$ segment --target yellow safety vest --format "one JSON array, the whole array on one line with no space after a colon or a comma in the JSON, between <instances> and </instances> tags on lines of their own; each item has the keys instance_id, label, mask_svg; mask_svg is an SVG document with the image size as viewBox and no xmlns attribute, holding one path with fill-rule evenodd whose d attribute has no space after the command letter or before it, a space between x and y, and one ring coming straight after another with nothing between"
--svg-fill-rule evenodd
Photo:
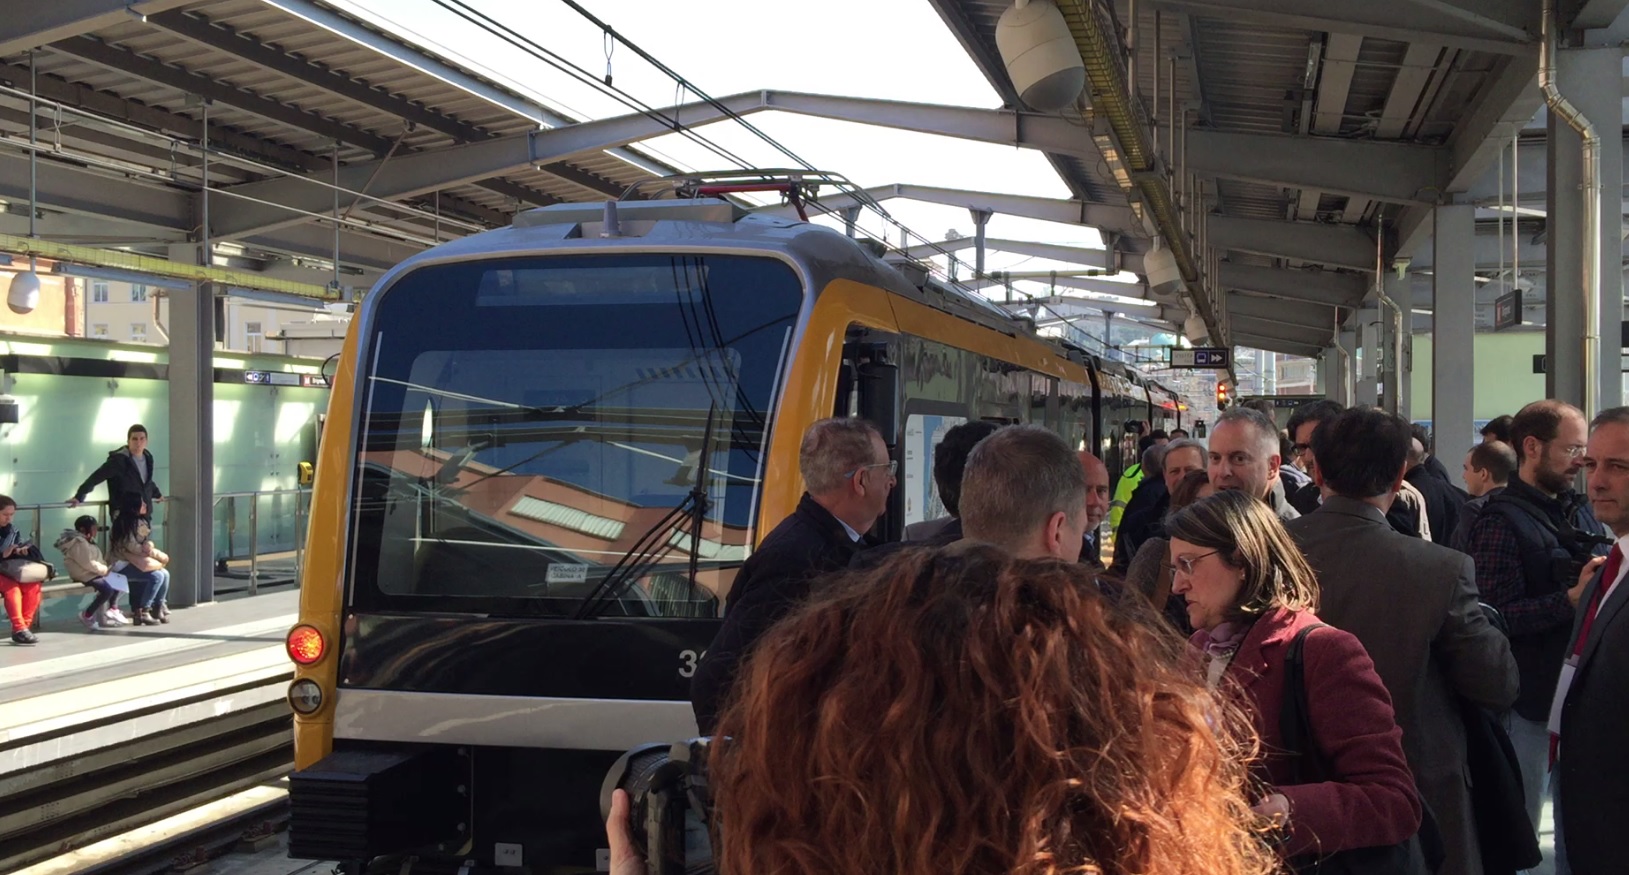
<instances>
[{"instance_id":1,"label":"yellow safety vest","mask_svg":"<svg viewBox=\"0 0 1629 875\"><path fill-rule=\"evenodd\" d=\"M1126 470L1117 485L1111 505L1109 517L1111 528L1117 532L1126 506L1137 487L1143 479L1143 472L1139 463Z\"/></svg>"}]
</instances>

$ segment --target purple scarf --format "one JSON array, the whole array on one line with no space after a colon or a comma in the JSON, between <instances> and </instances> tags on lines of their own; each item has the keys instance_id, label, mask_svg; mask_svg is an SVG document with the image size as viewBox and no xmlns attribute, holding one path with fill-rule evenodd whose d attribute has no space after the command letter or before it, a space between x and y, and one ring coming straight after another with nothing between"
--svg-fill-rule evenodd
<instances>
[{"instance_id":1,"label":"purple scarf","mask_svg":"<svg viewBox=\"0 0 1629 875\"><path fill-rule=\"evenodd\" d=\"M1252 624L1228 621L1221 623L1213 630L1197 630L1190 640L1191 644L1210 656L1225 656L1235 651L1247 635Z\"/></svg>"}]
</instances>

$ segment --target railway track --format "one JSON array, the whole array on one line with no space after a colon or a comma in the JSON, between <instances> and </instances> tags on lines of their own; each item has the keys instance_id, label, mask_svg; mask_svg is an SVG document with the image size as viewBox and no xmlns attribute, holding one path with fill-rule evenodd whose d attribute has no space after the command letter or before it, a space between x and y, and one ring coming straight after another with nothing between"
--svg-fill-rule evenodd
<instances>
[{"instance_id":1,"label":"railway track","mask_svg":"<svg viewBox=\"0 0 1629 875\"><path fill-rule=\"evenodd\" d=\"M278 670L178 699L171 698L100 720L0 742L0 758L13 768L0 775L0 872L12 872L281 779L292 767L291 715L282 694L293 673ZM208 847L230 833L234 841L248 828L286 818L286 795L275 796L178 835L133 848L119 857L72 868L77 872L135 873L168 870L176 857Z\"/></svg>"}]
</instances>

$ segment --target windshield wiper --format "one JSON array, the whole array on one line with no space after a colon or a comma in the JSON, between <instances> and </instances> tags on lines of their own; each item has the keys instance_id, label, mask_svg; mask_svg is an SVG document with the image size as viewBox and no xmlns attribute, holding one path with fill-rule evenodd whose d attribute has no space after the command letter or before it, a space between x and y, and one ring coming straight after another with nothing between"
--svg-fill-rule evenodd
<instances>
[{"instance_id":1,"label":"windshield wiper","mask_svg":"<svg viewBox=\"0 0 1629 875\"><path fill-rule=\"evenodd\" d=\"M638 538L627 553L607 573L605 577L588 595L574 616L578 620L596 618L620 593L628 584L648 572L674 546L666 534L688 514L692 524L689 575L690 586L695 587L698 570L700 532L710 501L707 486L708 464L717 408L714 401L710 406L701 441L694 482L691 492Z\"/></svg>"}]
</instances>

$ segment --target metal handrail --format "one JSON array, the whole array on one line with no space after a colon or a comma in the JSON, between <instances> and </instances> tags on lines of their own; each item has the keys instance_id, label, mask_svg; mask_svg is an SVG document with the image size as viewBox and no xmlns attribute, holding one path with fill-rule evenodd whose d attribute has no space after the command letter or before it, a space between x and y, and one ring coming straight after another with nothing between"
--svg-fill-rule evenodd
<instances>
[{"instance_id":1,"label":"metal handrail","mask_svg":"<svg viewBox=\"0 0 1629 875\"><path fill-rule=\"evenodd\" d=\"M226 559L232 558L231 551L236 531L236 503L239 498L248 499L250 534L248 595L258 595L259 562L258 521L259 498L295 496L295 577L298 582L302 570L310 489L294 489L216 493L214 497L214 507L218 507L222 500L227 501L227 548Z\"/></svg>"},{"instance_id":2,"label":"metal handrail","mask_svg":"<svg viewBox=\"0 0 1629 875\"><path fill-rule=\"evenodd\" d=\"M248 594L258 595L259 565L258 517L259 498L295 496L295 576L297 581L303 569L303 560L306 541L306 521L309 514L310 488L215 493L212 514L224 499L228 503L226 558L231 559L232 542L236 531L236 502L240 499L248 499L250 532L249 559L250 564ZM37 545L44 545L42 528L44 511L85 509L86 513L95 512L100 534L99 545L104 551L108 548L107 539L110 503L106 500L88 500L72 505L65 501L17 504L17 512L32 512L32 542ZM169 515L156 513L162 505L163 498L153 507L161 543L169 543ZM201 573L213 573L209 568Z\"/></svg>"}]
</instances>

